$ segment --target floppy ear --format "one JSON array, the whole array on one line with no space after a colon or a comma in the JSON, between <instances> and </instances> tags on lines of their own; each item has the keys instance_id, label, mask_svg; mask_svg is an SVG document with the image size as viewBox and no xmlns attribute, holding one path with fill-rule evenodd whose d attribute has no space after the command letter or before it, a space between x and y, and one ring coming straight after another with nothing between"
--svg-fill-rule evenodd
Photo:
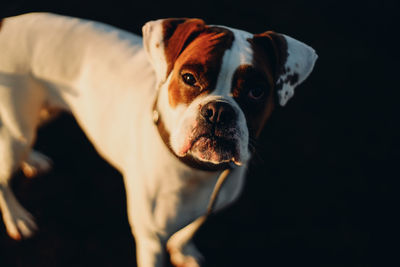
<instances>
[{"instance_id":1,"label":"floppy ear","mask_svg":"<svg viewBox=\"0 0 400 267\"><path fill-rule=\"evenodd\" d=\"M164 82L173 68L175 61L184 49L198 34L204 30L205 24L203 20L198 19L176 18L172 18L170 19L162 19L148 22L142 27L143 35L143 43L149 59L155 70L158 82Z\"/></svg>"},{"instance_id":2,"label":"floppy ear","mask_svg":"<svg viewBox=\"0 0 400 267\"><path fill-rule=\"evenodd\" d=\"M271 31L268 31L263 33L254 35L252 42L258 49L262 49L268 60L272 61L270 63L273 73L275 84L275 88L278 98L279 104L283 107L294 94L295 87L304 81L310 74L318 57L314 50L309 46L297 40L283 34L276 33Z\"/></svg>"}]
</instances>

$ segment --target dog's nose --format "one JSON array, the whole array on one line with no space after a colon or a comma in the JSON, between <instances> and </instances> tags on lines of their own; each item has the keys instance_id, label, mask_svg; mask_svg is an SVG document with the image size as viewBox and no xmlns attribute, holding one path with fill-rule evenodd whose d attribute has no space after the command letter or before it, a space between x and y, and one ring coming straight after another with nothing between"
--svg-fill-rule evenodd
<instances>
[{"instance_id":1,"label":"dog's nose","mask_svg":"<svg viewBox=\"0 0 400 267\"><path fill-rule=\"evenodd\" d=\"M233 122L236 118L236 113L233 108L229 103L222 101L210 101L210 102L206 104L202 107L200 112L202 117L208 122L214 124L223 124L227 125Z\"/></svg>"}]
</instances>

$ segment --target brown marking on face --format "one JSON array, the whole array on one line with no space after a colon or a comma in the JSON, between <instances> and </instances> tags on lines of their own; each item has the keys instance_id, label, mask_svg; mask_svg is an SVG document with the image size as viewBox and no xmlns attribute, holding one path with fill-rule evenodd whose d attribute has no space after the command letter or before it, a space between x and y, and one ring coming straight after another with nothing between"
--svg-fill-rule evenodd
<instances>
[{"instance_id":1,"label":"brown marking on face","mask_svg":"<svg viewBox=\"0 0 400 267\"><path fill-rule=\"evenodd\" d=\"M257 68L257 65L240 65L237 69L234 74L232 81L232 95L243 111L245 115L250 137L257 138L260 134L266 122L270 116L274 108L274 95L272 74L270 70L263 68ZM251 90L258 89L262 89L263 95L258 99L252 99Z\"/></svg>"},{"instance_id":2,"label":"brown marking on face","mask_svg":"<svg viewBox=\"0 0 400 267\"><path fill-rule=\"evenodd\" d=\"M3 20L5 19L0 19L0 31L1 29L3 24Z\"/></svg>"},{"instance_id":3,"label":"brown marking on face","mask_svg":"<svg viewBox=\"0 0 400 267\"><path fill-rule=\"evenodd\" d=\"M225 51L231 47L234 39L233 33L226 29L218 27L205 27L202 32L196 34L196 37L187 44L182 52L177 56L172 68L173 72L169 86L169 103L171 107L175 107L179 104L187 104L193 101L193 99L201 94L206 94L210 92L215 88L223 57ZM185 74L192 74L196 82L192 85L186 84L181 76Z\"/></svg>"},{"instance_id":4,"label":"brown marking on face","mask_svg":"<svg viewBox=\"0 0 400 267\"><path fill-rule=\"evenodd\" d=\"M287 60L288 56L288 48L286 40L281 34L276 33L272 31L267 31L260 34L255 34L252 38L248 40L252 47L254 52L253 61L255 65L265 69L269 69L273 75L274 87L275 92L281 89L284 83L277 83L279 77L290 71L290 68L285 69L285 64Z\"/></svg>"},{"instance_id":5,"label":"brown marking on face","mask_svg":"<svg viewBox=\"0 0 400 267\"><path fill-rule=\"evenodd\" d=\"M199 33L203 31L206 26L203 20L197 19L187 19L183 18L181 19L167 19L163 21L163 34L164 50L168 67L166 76L168 76L172 69L173 69L174 63L179 55L185 48Z\"/></svg>"},{"instance_id":6,"label":"brown marking on face","mask_svg":"<svg viewBox=\"0 0 400 267\"><path fill-rule=\"evenodd\" d=\"M234 75L232 82L232 93L234 98L241 107L245 115L249 131L250 137L257 138L261 133L276 104L276 100L275 94L283 84L276 84L280 76L290 71L290 67L285 69L285 64L288 56L286 39L281 35L271 31L268 31L260 34L256 34L251 38L248 39L253 51L253 57L252 64L239 66ZM250 91L256 88L262 88L264 92L263 97L256 100L251 98ZM298 81L298 74L289 75L284 82L294 83Z\"/></svg>"}]
</instances>

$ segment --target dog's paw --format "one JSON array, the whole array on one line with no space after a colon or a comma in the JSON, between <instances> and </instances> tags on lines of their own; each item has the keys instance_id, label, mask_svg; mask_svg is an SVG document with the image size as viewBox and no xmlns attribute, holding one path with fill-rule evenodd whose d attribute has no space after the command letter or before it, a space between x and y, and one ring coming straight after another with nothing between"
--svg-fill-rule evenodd
<instances>
[{"instance_id":1,"label":"dog's paw","mask_svg":"<svg viewBox=\"0 0 400 267\"><path fill-rule=\"evenodd\" d=\"M15 240L19 240L31 237L38 229L33 216L21 206L17 200L12 197L8 201L7 208L3 209L2 210L3 219L8 235Z\"/></svg>"},{"instance_id":2,"label":"dog's paw","mask_svg":"<svg viewBox=\"0 0 400 267\"><path fill-rule=\"evenodd\" d=\"M183 249L179 249L174 247L169 246L168 249L170 256L171 262L174 266L179 267L200 267L204 261L204 259L200 252L197 249L193 243L188 243Z\"/></svg>"},{"instance_id":3,"label":"dog's paw","mask_svg":"<svg viewBox=\"0 0 400 267\"><path fill-rule=\"evenodd\" d=\"M21 167L22 170L25 176L29 178L32 178L45 173L51 170L52 166L52 160L46 156L39 152L32 150L28 157L25 161L22 162Z\"/></svg>"}]
</instances>

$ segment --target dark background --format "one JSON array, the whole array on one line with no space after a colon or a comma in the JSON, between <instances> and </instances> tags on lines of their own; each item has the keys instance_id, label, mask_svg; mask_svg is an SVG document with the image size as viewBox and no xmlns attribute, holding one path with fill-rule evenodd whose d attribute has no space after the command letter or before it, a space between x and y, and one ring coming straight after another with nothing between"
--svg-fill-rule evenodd
<instances>
[{"instance_id":1,"label":"dark background","mask_svg":"<svg viewBox=\"0 0 400 267\"><path fill-rule=\"evenodd\" d=\"M170 17L199 17L211 24L222 24L256 33L271 29L287 34L312 46L320 54L315 69L307 81L298 88L294 97L285 108L276 111L266 127L258 146L258 152L250 168L246 187L242 196L236 204L211 218L195 239L210 266L393 266L392 258L398 251L391 243L398 208L394 198L397 190L394 180L400 178L395 172L399 151L395 144L399 137L399 114L395 108L399 95L398 60L398 47L394 38L399 32L395 17L399 9L395 1L256 1L252 0L232 1L201 0L176 2L164 1L41 1L1 1L0 15L4 17L32 11L47 11L101 21L137 33L145 22L152 19ZM36 146L55 161L53 172L29 181L19 173L14 180L14 190L23 204L37 219L40 230L34 238L21 242L12 241L5 233L4 226L0 221L0 266L135 266L134 243L127 221L124 190L121 176L98 156L72 118L66 115L40 130Z\"/></svg>"}]
</instances>

